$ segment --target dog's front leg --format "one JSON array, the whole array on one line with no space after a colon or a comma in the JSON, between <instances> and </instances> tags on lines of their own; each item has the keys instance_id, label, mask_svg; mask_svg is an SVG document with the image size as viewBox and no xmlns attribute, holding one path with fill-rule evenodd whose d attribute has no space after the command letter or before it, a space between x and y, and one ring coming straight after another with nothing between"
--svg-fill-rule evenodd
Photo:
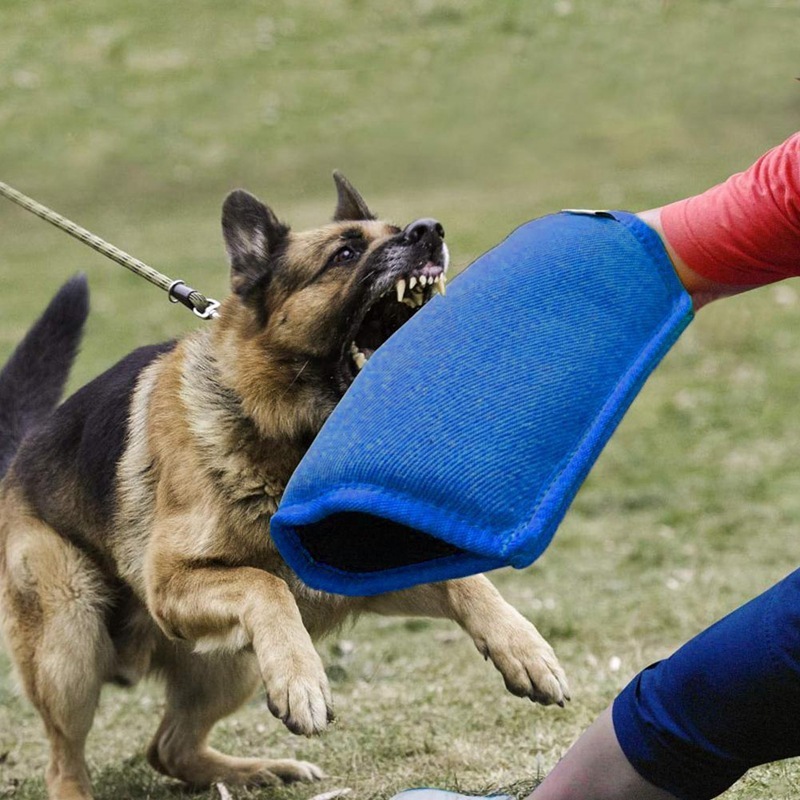
<instances>
[{"instance_id":1,"label":"dog's front leg","mask_svg":"<svg viewBox=\"0 0 800 800\"><path fill-rule=\"evenodd\" d=\"M168 636L192 642L198 651L223 650L231 651L253 646L266 690L268 707L292 732L305 735L321 733L333 716L330 688L321 660L303 623L293 595L284 581L264 571L252 567L196 566L190 562L166 557L162 551L156 559L151 557L147 585L148 605L153 616Z\"/></svg>"},{"instance_id":2,"label":"dog's front leg","mask_svg":"<svg viewBox=\"0 0 800 800\"><path fill-rule=\"evenodd\" d=\"M367 600L367 610L390 615L396 614L448 618L454 620L470 635L479 651L500 670L509 692L546 705L554 703L561 705L570 697L565 675L551 647L534 626L506 601L485 576L479 576L426 585L374 597Z\"/></svg>"}]
</instances>

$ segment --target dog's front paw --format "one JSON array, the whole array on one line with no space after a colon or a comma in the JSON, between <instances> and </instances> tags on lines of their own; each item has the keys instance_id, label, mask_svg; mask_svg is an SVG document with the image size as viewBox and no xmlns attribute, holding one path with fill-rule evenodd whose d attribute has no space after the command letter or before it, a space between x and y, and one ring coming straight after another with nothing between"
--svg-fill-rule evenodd
<instances>
[{"instance_id":1,"label":"dog's front paw","mask_svg":"<svg viewBox=\"0 0 800 800\"><path fill-rule=\"evenodd\" d=\"M333 706L329 683L319 656L311 646L309 653L302 649L278 648L281 652L273 652L267 662L262 664L262 673L266 690L268 707L273 715L282 720L288 729L295 734L310 736L321 733L333 718Z\"/></svg>"},{"instance_id":2,"label":"dog's front paw","mask_svg":"<svg viewBox=\"0 0 800 800\"><path fill-rule=\"evenodd\" d=\"M529 698L544 705L557 704L563 707L570 698L566 676L551 646L528 620L515 612L515 618L503 621L474 642L485 658L490 659L503 676L506 687L513 695Z\"/></svg>"}]
</instances>

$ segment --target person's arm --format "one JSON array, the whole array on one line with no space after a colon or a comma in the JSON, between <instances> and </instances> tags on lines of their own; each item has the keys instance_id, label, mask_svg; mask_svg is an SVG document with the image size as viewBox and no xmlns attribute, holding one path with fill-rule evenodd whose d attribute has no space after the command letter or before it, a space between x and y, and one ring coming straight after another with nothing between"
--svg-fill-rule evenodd
<instances>
[{"instance_id":1,"label":"person's arm","mask_svg":"<svg viewBox=\"0 0 800 800\"><path fill-rule=\"evenodd\" d=\"M800 274L800 136L799 132L767 153L748 169L701 194L666 206L645 211L637 215L660 235L677 274L698 309L708 302ZM667 800L675 796L650 783L635 770L621 749L615 730L611 711L608 707L579 738L531 796L530 800Z\"/></svg>"},{"instance_id":2,"label":"person's arm","mask_svg":"<svg viewBox=\"0 0 800 800\"><path fill-rule=\"evenodd\" d=\"M693 298L696 310L711 301L800 274L800 133L796 133L761 157L749 168L701 194L658 208L642 212L638 216L661 236L681 280Z\"/></svg>"},{"instance_id":3,"label":"person's arm","mask_svg":"<svg viewBox=\"0 0 800 800\"><path fill-rule=\"evenodd\" d=\"M614 729L611 707L607 707L579 738L534 791L526 800L675 800L675 796L653 785L640 775L629 762L620 746Z\"/></svg>"},{"instance_id":4,"label":"person's arm","mask_svg":"<svg viewBox=\"0 0 800 800\"><path fill-rule=\"evenodd\" d=\"M723 283L707 278L691 268L672 245L664 231L661 220L661 207L637 213L638 217L650 227L658 233L672 262L676 272L684 287L691 296L695 310L699 310L703 306L714 300L740 293L755 287L751 286L739 286Z\"/></svg>"}]
</instances>

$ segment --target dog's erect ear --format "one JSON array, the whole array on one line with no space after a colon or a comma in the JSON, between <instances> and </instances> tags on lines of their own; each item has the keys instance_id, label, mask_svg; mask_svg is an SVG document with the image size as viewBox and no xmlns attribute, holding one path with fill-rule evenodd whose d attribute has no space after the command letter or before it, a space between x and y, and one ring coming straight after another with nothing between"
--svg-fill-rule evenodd
<instances>
[{"instance_id":1,"label":"dog's erect ear","mask_svg":"<svg viewBox=\"0 0 800 800\"><path fill-rule=\"evenodd\" d=\"M231 262L231 284L233 291L245 298L249 293L269 273L271 257L289 232L289 228L280 222L272 211L255 197L240 188L230 193L224 202L222 210L222 226L226 249Z\"/></svg>"},{"instance_id":2,"label":"dog's erect ear","mask_svg":"<svg viewBox=\"0 0 800 800\"><path fill-rule=\"evenodd\" d=\"M335 221L351 221L372 220L376 219L357 190L351 184L337 169L333 173L338 195L338 200L333 219Z\"/></svg>"}]
</instances>

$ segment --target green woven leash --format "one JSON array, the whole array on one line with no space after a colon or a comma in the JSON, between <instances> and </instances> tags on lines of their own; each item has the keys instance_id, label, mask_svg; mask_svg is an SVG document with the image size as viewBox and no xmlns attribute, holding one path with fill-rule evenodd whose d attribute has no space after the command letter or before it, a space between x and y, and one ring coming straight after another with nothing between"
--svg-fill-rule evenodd
<instances>
[{"instance_id":1,"label":"green woven leash","mask_svg":"<svg viewBox=\"0 0 800 800\"><path fill-rule=\"evenodd\" d=\"M0 181L0 194L25 209L60 229L102 254L167 292L169 300L174 303L181 303L202 319L211 319L218 316L219 302L205 296L188 286L181 280L173 280L144 263L29 197Z\"/></svg>"}]
</instances>

